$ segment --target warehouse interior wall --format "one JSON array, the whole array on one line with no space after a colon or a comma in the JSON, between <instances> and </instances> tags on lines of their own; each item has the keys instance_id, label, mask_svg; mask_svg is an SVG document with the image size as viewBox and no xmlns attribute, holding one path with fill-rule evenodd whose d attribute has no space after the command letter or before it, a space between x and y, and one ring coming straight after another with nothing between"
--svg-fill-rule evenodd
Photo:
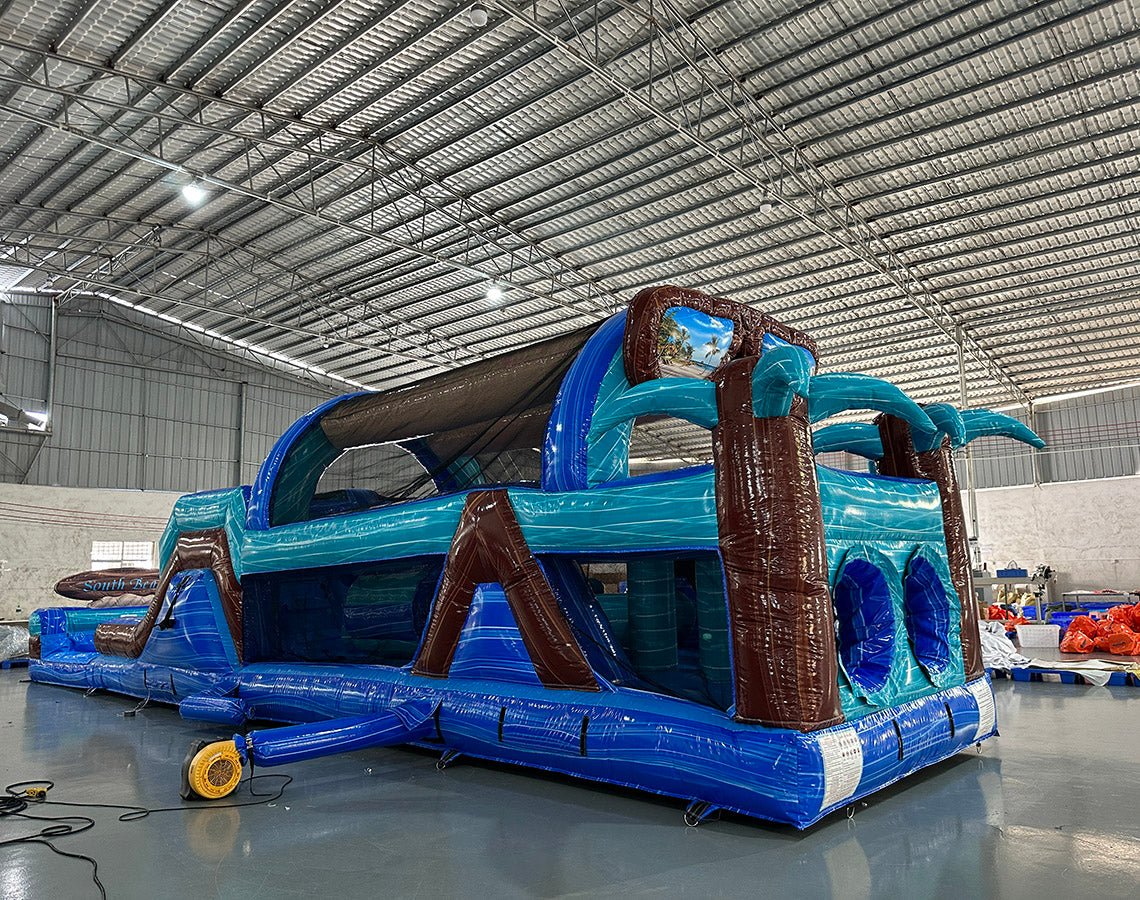
<instances>
[{"instance_id":1,"label":"warehouse interior wall","mask_svg":"<svg viewBox=\"0 0 1140 900\"><path fill-rule=\"evenodd\" d=\"M54 407L49 435L0 427L0 482L188 492L250 483L275 440L294 420L329 397L353 388L303 379L226 352L211 351L174 325L143 317L97 298L79 298L59 307L55 346ZM0 294L0 393L9 403L34 413L46 412L50 357L51 298L42 295Z\"/></svg>"},{"instance_id":2,"label":"warehouse interior wall","mask_svg":"<svg viewBox=\"0 0 1140 900\"><path fill-rule=\"evenodd\" d=\"M92 544L96 541L148 541L157 544L175 501L180 496L177 492L114 490L0 484L0 620L25 620L33 609L49 606L68 605L53 593L54 584L64 576L91 569Z\"/></svg>"},{"instance_id":3,"label":"warehouse interior wall","mask_svg":"<svg viewBox=\"0 0 1140 900\"><path fill-rule=\"evenodd\" d=\"M990 570L1014 560L1031 571L1039 564L1047 564L1057 570L1057 591L1107 589L1130 591L1140 589L1140 476L1130 476L977 490L979 548L983 560L990 564Z\"/></svg>"},{"instance_id":4,"label":"warehouse interior wall","mask_svg":"<svg viewBox=\"0 0 1140 900\"><path fill-rule=\"evenodd\" d=\"M1117 388L1039 403L1032 419L1023 408L1003 410L1034 429L1046 442L1046 448L1039 451L1003 438L983 437L970 445L977 487L986 488L1025 484L1075 481L1136 475L1140 473L1140 386L1122 386ZM965 478L964 459L959 457L959 481Z\"/></svg>"}]
</instances>

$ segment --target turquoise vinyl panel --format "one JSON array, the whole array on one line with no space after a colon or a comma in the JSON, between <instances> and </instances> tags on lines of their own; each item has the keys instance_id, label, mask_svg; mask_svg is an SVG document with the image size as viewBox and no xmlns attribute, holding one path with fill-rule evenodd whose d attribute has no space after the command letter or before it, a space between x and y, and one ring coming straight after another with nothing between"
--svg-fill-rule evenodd
<instances>
[{"instance_id":1,"label":"turquoise vinyl panel","mask_svg":"<svg viewBox=\"0 0 1140 900\"><path fill-rule=\"evenodd\" d=\"M249 487L239 487L185 495L176 502L169 521L159 542L159 556L160 566L164 566L172 553L179 535L185 532L203 530L222 527L226 530L235 572L240 579L242 572L240 553L244 532Z\"/></svg>"},{"instance_id":2,"label":"turquoise vinyl panel","mask_svg":"<svg viewBox=\"0 0 1140 900\"><path fill-rule=\"evenodd\" d=\"M583 491L552 494L511 490L511 500L527 541L534 552L612 552L682 548L718 548L718 536L714 485L711 470L701 469L695 472L668 479L646 476Z\"/></svg>"},{"instance_id":3,"label":"turquoise vinyl panel","mask_svg":"<svg viewBox=\"0 0 1140 900\"><path fill-rule=\"evenodd\" d=\"M592 486L627 477L630 440L633 425L632 420L620 426L608 429L605 434L597 434L592 432L592 418L619 398L631 387L625 374L623 353L619 345L598 388L597 400L592 411L590 420L584 423L590 430L583 436L586 442L587 474L587 485Z\"/></svg>"},{"instance_id":4,"label":"turquoise vinyl panel","mask_svg":"<svg viewBox=\"0 0 1140 900\"><path fill-rule=\"evenodd\" d=\"M245 572L267 572L447 553L458 524L467 495L460 493L341 516L286 525L246 533L241 553Z\"/></svg>"},{"instance_id":5,"label":"turquoise vinyl panel","mask_svg":"<svg viewBox=\"0 0 1140 900\"><path fill-rule=\"evenodd\" d=\"M880 540L910 540L912 544L944 541L940 497L934 482L903 479L837 470L817 465L826 537L829 545L836 544L847 546L860 542L867 542L877 546Z\"/></svg>"}]
</instances>

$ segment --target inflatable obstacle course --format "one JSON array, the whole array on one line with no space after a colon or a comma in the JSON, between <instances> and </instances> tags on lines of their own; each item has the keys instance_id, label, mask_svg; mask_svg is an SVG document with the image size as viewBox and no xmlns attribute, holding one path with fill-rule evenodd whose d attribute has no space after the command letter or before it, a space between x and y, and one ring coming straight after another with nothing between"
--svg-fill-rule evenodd
<instances>
[{"instance_id":1,"label":"inflatable obstacle course","mask_svg":"<svg viewBox=\"0 0 1140 900\"><path fill-rule=\"evenodd\" d=\"M1040 443L1022 424L998 414L919 405L890 383L858 374L819 372L812 338L750 307L667 285L641 292L624 312L594 326L391 391L337 397L302 417L276 442L252 486L190 495L177 502L159 548L163 565L151 604L131 610L43 610L36 616L34 681L111 691L176 705L184 717L217 723L220 741L190 753L182 776L186 795L222 797L244 763L269 766L404 742L439 750L443 763L462 755L521 764L680 798L693 825L719 808L806 827L830 812L997 733L993 697L982 664L963 517L951 451L983 433ZM709 434L712 463L645 475L630 474L630 442L641 423L663 417L682 419ZM865 455L874 471L849 472L816 465L822 447ZM813 426L850 409L874 412L874 423ZM584 573L605 568L619 592Z\"/></svg>"}]
</instances>

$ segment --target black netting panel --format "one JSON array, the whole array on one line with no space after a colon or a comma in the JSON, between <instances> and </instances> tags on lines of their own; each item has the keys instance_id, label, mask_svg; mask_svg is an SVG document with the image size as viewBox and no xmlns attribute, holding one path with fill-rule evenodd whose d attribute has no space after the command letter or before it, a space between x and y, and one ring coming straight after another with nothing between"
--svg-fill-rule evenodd
<instances>
[{"instance_id":1,"label":"black netting panel","mask_svg":"<svg viewBox=\"0 0 1140 900\"><path fill-rule=\"evenodd\" d=\"M541 448L553 401L564 376L593 329L587 329L390 392L353 398L330 412L320 422L310 446L298 443L296 463L290 460L274 490L282 511L273 524L332 516L483 486L539 484L541 472Z\"/></svg>"}]
</instances>

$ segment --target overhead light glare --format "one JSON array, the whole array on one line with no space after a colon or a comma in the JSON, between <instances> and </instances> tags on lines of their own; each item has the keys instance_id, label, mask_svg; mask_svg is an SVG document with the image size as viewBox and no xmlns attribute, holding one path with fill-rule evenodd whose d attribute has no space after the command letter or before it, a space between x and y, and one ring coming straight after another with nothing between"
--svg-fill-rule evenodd
<instances>
[{"instance_id":1,"label":"overhead light glare","mask_svg":"<svg viewBox=\"0 0 1140 900\"><path fill-rule=\"evenodd\" d=\"M491 304L496 305L502 302L504 294L502 288L497 285L491 285L486 292L486 300Z\"/></svg>"},{"instance_id":2,"label":"overhead light glare","mask_svg":"<svg viewBox=\"0 0 1140 900\"><path fill-rule=\"evenodd\" d=\"M203 186L197 181L193 181L183 186L181 190L186 201L193 206L199 206L206 200L207 192Z\"/></svg>"},{"instance_id":3,"label":"overhead light glare","mask_svg":"<svg viewBox=\"0 0 1140 900\"><path fill-rule=\"evenodd\" d=\"M1038 407L1068 400L1140 387L1140 381L1132 380L1127 380L1099 387L1076 390L1033 398L1033 406ZM998 406L990 407L995 411L1006 411L1022 409L1023 405L1019 403L1011 403Z\"/></svg>"}]
</instances>

